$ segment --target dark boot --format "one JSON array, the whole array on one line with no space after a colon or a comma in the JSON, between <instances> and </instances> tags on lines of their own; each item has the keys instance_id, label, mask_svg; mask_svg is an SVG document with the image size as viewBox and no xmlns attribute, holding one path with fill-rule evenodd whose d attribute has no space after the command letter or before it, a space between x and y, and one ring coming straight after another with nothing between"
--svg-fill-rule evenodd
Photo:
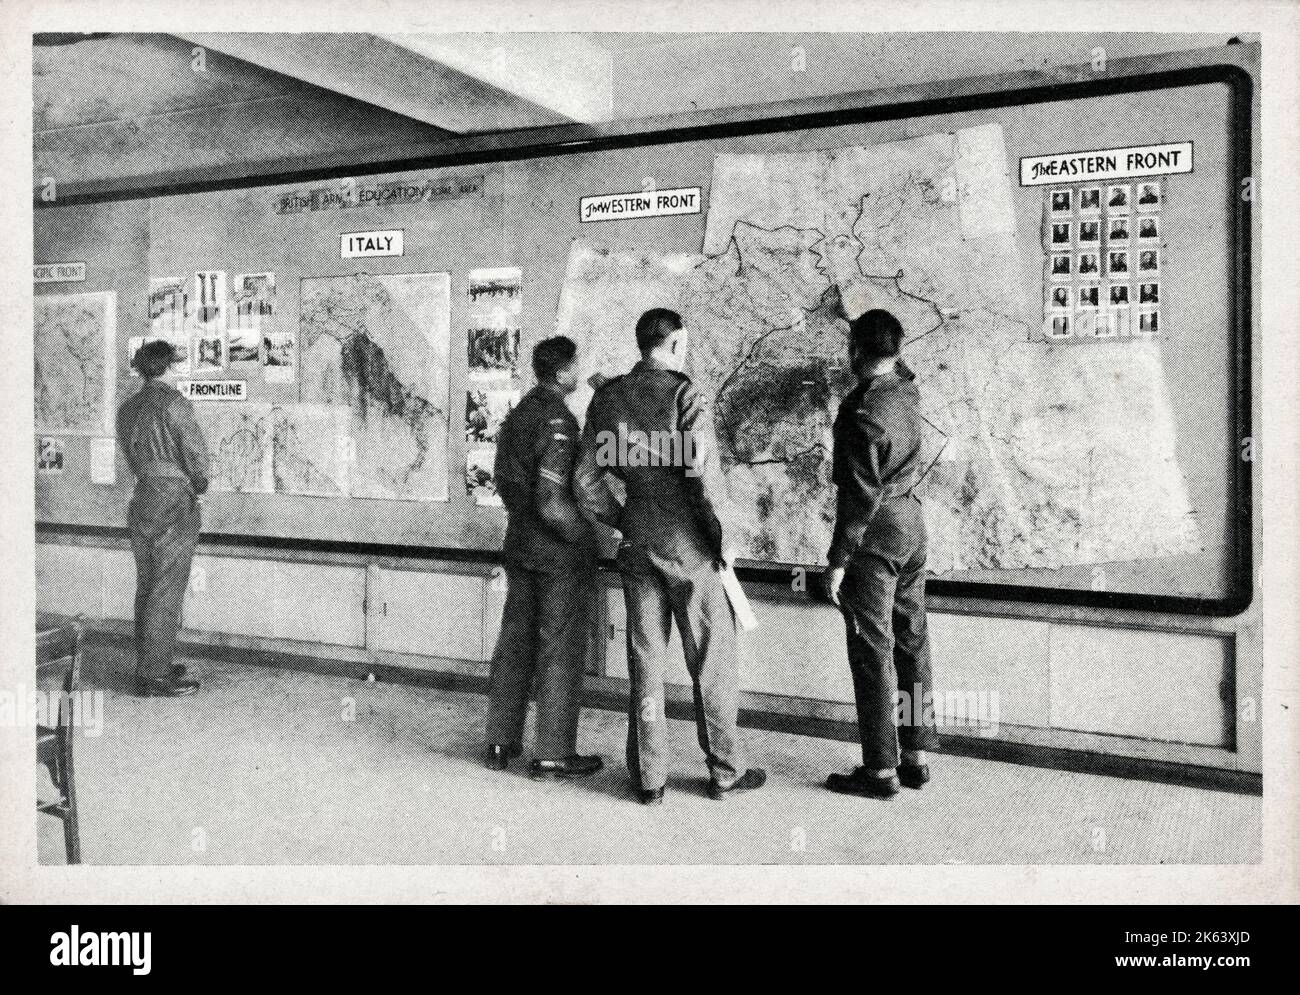
<instances>
[{"instance_id":1,"label":"dark boot","mask_svg":"<svg viewBox=\"0 0 1300 995\"><path fill-rule=\"evenodd\" d=\"M888 799L899 793L899 779L893 776L887 777L880 777L867 773L860 767L848 775L833 773L827 779L825 786L834 792L878 799Z\"/></svg>"},{"instance_id":2,"label":"dark boot","mask_svg":"<svg viewBox=\"0 0 1300 995\"><path fill-rule=\"evenodd\" d=\"M554 777L571 779L591 775L602 769L604 760L598 756L588 756L574 755L561 760L548 760L534 759L530 766L530 776L536 780Z\"/></svg>"},{"instance_id":3,"label":"dark boot","mask_svg":"<svg viewBox=\"0 0 1300 995\"><path fill-rule=\"evenodd\" d=\"M497 744L490 744L487 748L485 755L485 762L489 769L503 771L508 768L510 759L519 757L522 753L522 747L518 744L501 745Z\"/></svg>"},{"instance_id":4,"label":"dark boot","mask_svg":"<svg viewBox=\"0 0 1300 995\"><path fill-rule=\"evenodd\" d=\"M713 800L723 800L728 794L739 793L760 788L766 783L766 772L761 769L749 769L735 781L725 787L711 780L708 793Z\"/></svg>"}]
</instances>

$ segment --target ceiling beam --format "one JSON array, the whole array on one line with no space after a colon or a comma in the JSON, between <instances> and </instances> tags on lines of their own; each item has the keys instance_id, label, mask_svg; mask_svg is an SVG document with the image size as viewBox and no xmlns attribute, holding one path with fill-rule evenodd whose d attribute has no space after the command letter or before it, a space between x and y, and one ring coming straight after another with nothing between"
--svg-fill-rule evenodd
<instances>
[{"instance_id":1,"label":"ceiling beam","mask_svg":"<svg viewBox=\"0 0 1300 995\"><path fill-rule=\"evenodd\" d=\"M571 119L509 91L488 84L463 71L441 63L387 37L370 34L316 33L222 33L178 33L188 42L458 134L512 130L568 123Z\"/></svg>"}]
</instances>

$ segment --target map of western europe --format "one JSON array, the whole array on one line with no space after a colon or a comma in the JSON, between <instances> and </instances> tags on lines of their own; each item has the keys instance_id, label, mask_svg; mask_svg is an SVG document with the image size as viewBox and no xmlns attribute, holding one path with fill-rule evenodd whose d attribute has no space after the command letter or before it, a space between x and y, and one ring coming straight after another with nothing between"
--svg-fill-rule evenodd
<instances>
[{"instance_id":1,"label":"map of western europe","mask_svg":"<svg viewBox=\"0 0 1300 995\"><path fill-rule=\"evenodd\" d=\"M834 515L831 428L838 403L854 383L846 362L846 318L876 306L894 312L906 329L903 359L919 377L927 442L919 493L926 511L930 570L1051 568L1175 555L1199 549L1198 531L1184 478L1174 458L1174 427L1157 340L1061 350L1044 341L1023 288L1013 203L1001 127L987 126L881 144L823 151L715 156L703 255L613 252L576 242L571 247L556 329L574 338L595 369L610 375L627 371L638 357L631 330L644 309L662 305L680 310L690 331L687 371L709 396L727 484L722 517L737 555L773 563L824 564ZM589 390L571 399L576 411L584 411Z\"/></svg>"}]
</instances>

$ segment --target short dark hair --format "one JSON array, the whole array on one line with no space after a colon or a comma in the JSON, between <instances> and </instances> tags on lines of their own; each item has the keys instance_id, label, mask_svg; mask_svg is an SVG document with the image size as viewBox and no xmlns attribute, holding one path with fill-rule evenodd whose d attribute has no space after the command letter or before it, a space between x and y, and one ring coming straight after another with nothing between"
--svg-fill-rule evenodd
<instances>
[{"instance_id":1,"label":"short dark hair","mask_svg":"<svg viewBox=\"0 0 1300 995\"><path fill-rule=\"evenodd\" d=\"M683 327L683 321L678 313L669 309L656 307L647 311L641 316L636 325L636 340L640 351L646 352L660 345L674 332Z\"/></svg>"},{"instance_id":2,"label":"short dark hair","mask_svg":"<svg viewBox=\"0 0 1300 995\"><path fill-rule=\"evenodd\" d=\"M905 332L898 320L891 312L881 309L871 309L850 321L850 341L855 352L868 361L885 359L899 355Z\"/></svg>"},{"instance_id":3,"label":"short dark hair","mask_svg":"<svg viewBox=\"0 0 1300 995\"><path fill-rule=\"evenodd\" d=\"M176 358L176 352L172 344L163 340L152 340L143 344L131 359L131 366L146 378L155 379L165 374Z\"/></svg>"},{"instance_id":4,"label":"short dark hair","mask_svg":"<svg viewBox=\"0 0 1300 995\"><path fill-rule=\"evenodd\" d=\"M559 370L573 361L577 352L577 344L569 338L561 335L545 339L536 345L532 354L532 368L539 382L553 382Z\"/></svg>"}]
</instances>

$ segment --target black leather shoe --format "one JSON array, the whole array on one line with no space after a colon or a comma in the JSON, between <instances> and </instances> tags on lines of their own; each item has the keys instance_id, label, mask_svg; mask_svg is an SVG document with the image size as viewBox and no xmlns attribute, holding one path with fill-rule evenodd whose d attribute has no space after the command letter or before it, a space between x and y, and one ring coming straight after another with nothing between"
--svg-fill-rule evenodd
<instances>
[{"instance_id":1,"label":"black leather shoe","mask_svg":"<svg viewBox=\"0 0 1300 995\"><path fill-rule=\"evenodd\" d=\"M664 787L653 789L645 789L637 788L636 790L638 801L643 805L659 805L663 803L664 797Z\"/></svg>"},{"instance_id":2,"label":"black leather shoe","mask_svg":"<svg viewBox=\"0 0 1300 995\"><path fill-rule=\"evenodd\" d=\"M590 775L602 769L604 760L598 756L588 756L574 755L562 760L548 760L534 759L530 766L530 777L539 780L549 777L576 778Z\"/></svg>"},{"instance_id":3,"label":"black leather shoe","mask_svg":"<svg viewBox=\"0 0 1300 995\"><path fill-rule=\"evenodd\" d=\"M178 697L185 696L195 693L199 687L199 682L192 680L183 680L174 678L166 680L144 678L137 681L137 692L140 697Z\"/></svg>"},{"instance_id":4,"label":"black leather shoe","mask_svg":"<svg viewBox=\"0 0 1300 995\"><path fill-rule=\"evenodd\" d=\"M749 769L735 781L725 787L711 780L708 793L713 800L723 800L727 795L761 788L765 784L767 779L765 770L760 769Z\"/></svg>"},{"instance_id":5,"label":"black leather shoe","mask_svg":"<svg viewBox=\"0 0 1300 995\"><path fill-rule=\"evenodd\" d=\"M523 748L518 744L503 745L497 744L490 744L487 748L485 755L485 763L491 770L503 771L508 768L510 759L520 757Z\"/></svg>"},{"instance_id":6,"label":"black leather shoe","mask_svg":"<svg viewBox=\"0 0 1300 995\"><path fill-rule=\"evenodd\" d=\"M864 773L861 768L856 768L851 775L833 773L827 778L825 785L829 790L839 793L881 799L889 799L899 793L899 779L895 777L880 777Z\"/></svg>"},{"instance_id":7,"label":"black leather shoe","mask_svg":"<svg viewBox=\"0 0 1300 995\"><path fill-rule=\"evenodd\" d=\"M898 780L904 786L911 789L919 789L931 780L930 769L927 765L900 765L897 769Z\"/></svg>"}]
</instances>

